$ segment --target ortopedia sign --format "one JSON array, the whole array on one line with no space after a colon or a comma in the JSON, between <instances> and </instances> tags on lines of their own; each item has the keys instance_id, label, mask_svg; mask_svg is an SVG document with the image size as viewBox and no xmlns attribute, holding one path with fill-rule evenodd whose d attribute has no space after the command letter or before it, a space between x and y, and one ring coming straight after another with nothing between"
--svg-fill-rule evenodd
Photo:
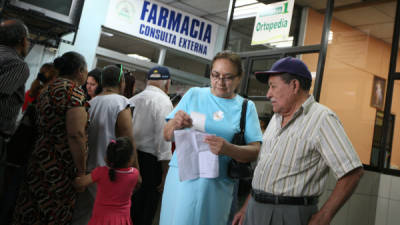
<instances>
[{"instance_id":1,"label":"ortopedia sign","mask_svg":"<svg viewBox=\"0 0 400 225\"><path fill-rule=\"evenodd\" d=\"M294 4L294 0L289 0L272 4L268 4L263 7L258 11L254 26L252 40L251 45L265 44L285 40L288 38L290 27Z\"/></svg>"},{"instance_id":2,"label":"ortopedia sign","mask_svg":"<svg viewBox=\"0 0 400 225\"><path fill-rule=\"evenodd\" d=\"M155 1L145 0L110 0L109 8L106 19L105 26L152 42L169 47L208 59L212 59L216 40L218 25L209 21L200 18L176 9Z\"/></svg>"}]
</instances>

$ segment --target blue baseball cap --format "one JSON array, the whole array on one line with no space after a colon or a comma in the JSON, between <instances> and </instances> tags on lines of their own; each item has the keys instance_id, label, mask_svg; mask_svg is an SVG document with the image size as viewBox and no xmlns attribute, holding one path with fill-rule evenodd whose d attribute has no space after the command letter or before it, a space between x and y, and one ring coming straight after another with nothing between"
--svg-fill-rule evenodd
<instances>
[{"instance_id":1,"label":"blue baseball cap","mask_svg":"<svg viewBox=\"0 0 400 225\"><path fill-rule=\"evenodd\" d=\"M148 74L147 75L147 80L166 80L170 79L170 74L168 68L161 66L156 66L149 70Z\"/></svg>"},{"instance_id":2,"label":"blue baseball cap","mask_svg":"<svg viewBox=\"0 0 400 225\"><path fill-rule=\"evenodd\" d=\"M286 73L292 74L293 75L302 77L307 79L312 80L312 77L310 72L307 66L300 60L296 58L290 57L287 57L280 59L273 64L270 70L266 71L261 71L255 72L256 77L259 81L263 83L267 83L270 75Z\"/></svg>"}]
</instances>

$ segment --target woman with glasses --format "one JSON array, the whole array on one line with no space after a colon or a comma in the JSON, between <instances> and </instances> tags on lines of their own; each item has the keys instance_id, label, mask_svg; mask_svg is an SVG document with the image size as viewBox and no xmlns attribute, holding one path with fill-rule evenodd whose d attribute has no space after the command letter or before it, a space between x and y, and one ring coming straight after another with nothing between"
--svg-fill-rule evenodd
<instances>
[{"instance_id":1,"label":"woman with glasses","mask_svg":"<svg viewBox=\"0 0 400 225\"><path fill-rule=\"evenodd\" d=\"M102 86L102 92L89 102L90 106L89 112L90 116L90 122L88 134L89 154L88 152L87 166L88 172L99 166L106 166L105 158L107 146L110 140L114 140L119 137L128 137L135 147L133 138L132 117L132 112L133 106L130 105L128 99L122 95L125 88L125 80L123 74L123 70L122 66L118 67L114 65L110 65L105 67L102 71L100 77L100 82ZM79 195L77 206L75 209L73 223L71 224L87 224L90 219L96 193L96 186L92 185L84 192ZM134 166L139 169L136 158ZM136 155L136 148L134 155Z\"/></svg>"},{"instance_id":2,"label":"woman with glasses","mask_svg":"<svg viewBox=\"0 0 400 225\"><path fill-rule=\"evenodd\" d=\"M28 164L19 194L15 211L13 224L70 224L78 191L73 187L73 182L76 177L85 174L86 166L87 140L87 134L86 130L88 121L87 104L85 96L81 86L87 78L87 66L83 56L75 52L68 52L54 60L54 66L59 72L59 76L40 93L36 105L38 138Z\"/></svg>"},{"instance_id":3,"label":"woman with glasses","mask_svg":"<svg viewBox=\"0 0 400 225\"><path fill-rule=\"evenodd\" d=\"M183 97L179 103L167 118L168 122L164 129L164 136L166 140L172 140L174 131L192 127L192 120L190 116L191 112L197 112L205 115L205 132L212 134L204 140L209 146L213 154L218 155L219 163L219 176L215 178L202 178L180 181L177 159L177 152L175 151L169 165L170 166L166 180L163 194L160 225L199 225L210 224L227 225L232 205L235 181L228 176L228 163L232 158L243 163L256 160L262 139L256 108L252 101L248 101L246 117L245 136L246 145L242 146L235 145L230 143L235 133L239 132L239 128L242 106L244 98L235 93L242 77L242 72L241 60L239 56L230 52L219 52L212 61L210 78L211 88L191 88Z\"/></svg>"}]
</instances>

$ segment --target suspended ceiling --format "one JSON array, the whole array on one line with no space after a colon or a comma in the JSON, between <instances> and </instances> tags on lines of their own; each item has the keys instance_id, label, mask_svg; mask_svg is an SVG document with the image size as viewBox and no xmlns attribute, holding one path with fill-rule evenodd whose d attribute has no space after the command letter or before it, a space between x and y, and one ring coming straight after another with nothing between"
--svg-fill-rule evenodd
<instances>
[{"instance_id":1,"label":"suspended ceiling","mask_svg":"<svg viewBox=\"0 0 400 225\"><path fill-rule=\"evenodd\" d=\"M396 0L335 0L334 18L360 30L370 35L385 41L391 44L394 22L396 4ZM159 1L171 6L224 26L226 25L226 18L230 1L228 0L159 0ZM150 43L139 42L136 38L114 31L106 30L114 34L113 38L102 35L100 42L100 46L105 48L114 50L124 54L135 53L145 56L156 62L159 53L159 49ZM324 14L327 0L296 0L295 3L300 6L309 7ZM241 33L246 36L251 36L253 24L249 24L248 20L236 20L233 28L237 33ZM173 51L167 51L167 54L180 54L179 52ZM205 61L197 57L195 60ZM237 2L242 1L248 0L237 0ZM192 56L184 56L189 58Z\"/></svg>"},{"instance_id":2,"label":"suspended ceiling","mask_svg":"<svg viewBox=\"0 0 400 225\"><path fill-rule=\"evenodd\" d=\"M334 18L349 25L365 32L375 37L391 43L394 23L396 4L396 0L335 0ZM224 26L226 25L226 18L229 6L229 0L159 0L161 2L211 21ZM299 5L312 8L323 13L327 4L327 0L296 0L295 3ZM262 0L259 2L268 2L268 0ZM242 0L237 0L238 2Z\"/></svg>"}]
</instances>

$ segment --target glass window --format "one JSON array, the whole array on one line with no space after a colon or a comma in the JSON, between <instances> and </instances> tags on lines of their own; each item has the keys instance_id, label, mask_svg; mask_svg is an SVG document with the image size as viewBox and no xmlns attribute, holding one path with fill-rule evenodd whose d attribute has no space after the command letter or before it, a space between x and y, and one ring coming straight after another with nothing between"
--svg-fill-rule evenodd
<instances>
[{"instance_id":1,"label":"glass window","mask_svg":"<svg viewBox=\"0 0 400 225\"><path fill-rule=\"evenodd\" d=\"M380 115L383 110L389 65L391 45L386 38L392 36L394 18L390 13L396 9L388 2L383 2L373 6L338 8L334 10L331 28L331 35L328 46L324 75L321 90L320 102L333 110L339 117L349 138L361 159L362 163L369 165L376 165L377 155L377 144L373 136L379 136L382 119ZM321 27L324 15L309 8L311 17L307 20L311 27ZM313 36L314 32L307 28L306 36ZM387 11L389 13L381 13Z\"/></svg>"},{"instance_id":2,"label":"glass window","mask_svg":"<svg viewBox=\"0 0 400 225\"><path fill-rule=\"evenodd\" d=\"M266 6L268 4L253 0L236 0L233 18L231 25L231 29L229 34L228 49L237 52L271 49L275 48L297 46L299 38L299 34L301 19L302 7L295 5L293 10L292 19L290 22L290 26L289 37L284 40L280 40L273 43L267 44L251 45L253 32L254 27L257 13L259 9ZM282 23L282 21L278 21L276 26L284 26L285 23Z\"/></svg>"},{"instance_id":3,"label":"glass window","mask_svg":"<svg viewBox=\"0 0 400 225\"><path fill-rule=\"evenodd\" d=\"M400 113L400 80L395 80L394 83L392 101L391 114L391 119L389 125L389 134L387 139L387 143L391 144L391 146L386 146L385 151L386 162L390 161L389 168L396 169L400 169ZM391 148L391 154L389 153Z\"/></svg>"},{"instance_id":4,"label":"glass window","mask_svg":"<svg viewBox=\"0 0 400 225\"><path fill-rule=\"evenodd\" d=\"M247 96L260 96L265 97L268 89L268 85L264 83L259 82L256 78L255 73L257 71L265 71L270 69L274 62L275 62L281 57L277 56L273 56L271 57L255 59L251 59L249 60L250 68L250 75L248 81Z\"/></svg>"}]
</instances>

